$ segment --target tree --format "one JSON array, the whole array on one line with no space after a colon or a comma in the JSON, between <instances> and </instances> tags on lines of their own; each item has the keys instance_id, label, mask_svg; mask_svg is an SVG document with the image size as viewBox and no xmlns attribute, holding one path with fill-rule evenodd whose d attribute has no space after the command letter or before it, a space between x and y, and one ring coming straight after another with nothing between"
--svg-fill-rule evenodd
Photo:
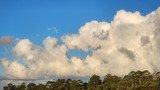
<instances>
[{"instance_id":1,"label":"tree","mask_svg":"<svg viewBox=\"0 0 160 90\"><path fill-rule=\"evenodd\" d=\"M46 84L46 88L51 89L55 88L56 87L56 83L53 81L48 81Z\"/></svg>"},{"instance_id":2,"label":"tree","mask_svg":"<svg viewBox=\"0 0 160 90\"><path fill-rule=\"evenodd\" d=\"M36 90L52 90L54 89L46 88L46 85L40 84L38 84L36 88Z\"/></svg>"},{"instance_id":3,"label":"tree","mask_svg":"<svg viewBox=\"0 0 160 90\"><path fill-rule=\"evenodd\" d=\"M73 81L71 79L67 79L65 85L66 89L69 90L70 90L71 81Z\"/></svg>"},{"instance_id":4,"label":"tree","mask_svg":"<svg viewBox=\"0 0 160 90\"><path fill-rule=\"evenodd\" d=\"M65 85L66 80L64 79L58 79L56 82L56 89L61 90L66 90Z\"/></svg>"},{"instance_id":5,"label":"tree","mask_svg":"<svg viewBox=\"0 0 160 90\"><path fill-rule=\"evenodd\" d=\"M7 86L5 86L4 85L3 90L9 90Z\"/></svg>"},{"instance_id":6,"label":"tree","mask_svg":"<svg viewBox=\"0 0 160 90\"><path fill-rule=\"evenodd\" d=\"M71 80L70 87L70 89L68 90L82 90L83 88L83 82L80 80Z\"/></svg>"},{"instance_id":7,"label":"tree","mask_svg":"<svg viewBox=\"0 0 160 90\"><path fill-rule=\"evenodd\" d=\"M9 90L11 88L12 84L10 83L2 89L7 90Z\"/></svg>"},{"instance_id":8,"label":"tree","mask_svg":"<svg viewBox=\"0 0 160 90\"><path fill-rule=\"evenodd\" d=\"M56 81L48 81L45 85L43 84L39 84L37 85L33 83L29 83L26 87L26 84L24 83L20 84L22 85L17 85L17 86L10 83L6 86L3 87L4 90L160 90L160 72L156 72L153 74L152 75L149 71L145 70L146 71L132 71L127 75L126 75L122 78L115 75L108 74L104 77L103 84L100 79L100 76L96 75L93 75L88 82L83 83L83 81L79 80L73 80L69 79L67 80L63 79L59 79Z\"/></svg>"},{"instance_id":9,"label":"tree","mask_svg":"<svg viewBox=\"0 0 160 90\"><path fill-rule=\"evenodd\" d=\"M90 88L93 89L91 88L96 89L97 86L101 84L100 76L94 74L90 79L88 83L88 88Z\"/></svg>"},{"instance_id":10,"label":"tree","mask_svg":"<svg viewBox=\"0 0 160 90\"><path fill-rule=\"evenodd\" d=\"M20 90L26 90L26 83L23 82L20 86Z\"/></svg>"},{"instance_id":11,"label":"tree","mask_svg":"<svg viewBox=\"0 0 160 90\"><path fill-rule=\"evenodd\" d=\"M17 90L15 85L12 85L12 86L10 90Z\"/></svg>"},{"instance_id":12,"label":"tree","mask_svg":"<svg viewBox=\"0 0 160 90\"><path fill-rule=\"evenodd\" d=\"M117 76L114 75L113 77L111 74L107 74L104 78L104 79L103 83L105 88L108 89L115 90L117 88L119 81L120 83L121 78Z\"/></svg>"},{"instance_id":13,"label":"tree","mask_svg":"<svg viewBox=\"0 0 160 90\"><path fill-rule=\"evenodd\" d=\"M36 90L36 84L32 83L29 83L27 86L27 90Z\"/></svg>"},{"instance_id":14,"label":"tree","mask_svg":"<svg viewBox=\"0 0 160 90\"><path fill-rule=\"evenodd\" d=\"M83 84L83 89L86 90L87 88L87 84L89 83L85 82Z\"/></svg>"}]
</instances>

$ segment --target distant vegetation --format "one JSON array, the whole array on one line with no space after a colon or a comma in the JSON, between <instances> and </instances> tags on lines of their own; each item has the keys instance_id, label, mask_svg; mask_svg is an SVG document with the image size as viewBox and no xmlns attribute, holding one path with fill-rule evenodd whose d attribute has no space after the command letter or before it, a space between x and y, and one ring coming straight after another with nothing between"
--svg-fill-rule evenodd
<instances>
[{"instance_id":1,"label":"distant vegetation","mask_svg":"<svg viewBox=\"0 0 160 90\"><path fill-rule=\"evenodd\" d=\"M160 72L156 72L152 74L148 71L147 70L145 71L132 71L127 75L126 75L122 78L115 75L107 74L104 78L104 80L101 80L99 75L93 75L88 82L84 82L80 80L76 80L66 79L68 80L63 79L59 79L56 81L49 81L45 84L41 84L35 85L37 84L31 83L27 84L23 83L20 85L14 85L10 83L8 85L4 87L4 90L160 90Z\"/></svg>"}]
</instances>

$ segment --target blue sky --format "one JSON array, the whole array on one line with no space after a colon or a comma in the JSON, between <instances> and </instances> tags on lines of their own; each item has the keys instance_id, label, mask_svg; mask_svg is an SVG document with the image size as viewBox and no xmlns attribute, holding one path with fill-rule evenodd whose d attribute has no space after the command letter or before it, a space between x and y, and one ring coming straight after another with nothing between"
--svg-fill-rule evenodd
<instances>
[{"instance_id":1,"label":"blue sky","mask_svg":"<svg viewBox=\"0 0 160 90\"><path fill-rule=\"evenodd\" d=\"M0 0L0 32L1 30L0 36L10 35L15 37L18 38L28 38L32 41L37 44L41 44L43 39L47 36L60 37L65 34L70 33L77 33L80 27L85 24L85 23L93 20L104 21L108 21L110 22L113 18L113 17L118 10L123 9L129 11L140 11L142 15L144 15L154 10L159 6L160 6L160 1L158 0L127 0L78 0L26 0ZM50 28L54 28L58 29L58 33L53 30L47 30Z\"/></svg>"},{"instance_id":2,"label":"blue sky","mask_svg":"<svg viewBox=\"0 0 160 90\"><path fill-rule=\"evenodd\" d=\"M93 20L102 21L106 21L110 22L113 18L117 11L123 9L127 11L132 11L130 12L138 11L143 15L145 15L156 9L160 6L160 0L0 0L0 37L3 36L9 35L19 39L27 38L29 39L34 43L38 45L42 45L42 41L48 36L59 38L64 35L70 33L76 33L80 30L78 29L87 22L89 22ZM8 52L4 52L7 48L11 49L11 47L5 46L4 47L0 47L0 57L10 57L10 55L6 54ZM71 56L74 54L78 55L83 58L86 54L80 52L72 51ZM0 75L2 74L2 70L0 68Z\"/></svg>"}]
</instances>

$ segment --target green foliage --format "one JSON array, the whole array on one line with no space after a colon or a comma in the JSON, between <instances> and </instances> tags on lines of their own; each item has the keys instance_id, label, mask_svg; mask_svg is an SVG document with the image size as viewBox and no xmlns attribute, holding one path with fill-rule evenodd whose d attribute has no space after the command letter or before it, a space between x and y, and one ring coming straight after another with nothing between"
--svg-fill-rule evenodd
<instances>
[{"instance_id":1,"label":"green foliage","mask_svg":"<svg viewBox=\"0 0 160 90\"><path fill-rule=\"evenodd\" d=\"M27 90L35 90L37 86L35 86L37 85L33 83L29 83L27 86Z\"/></svg>"},{"instance_id":2,"label":"green foliage","mask_svg":"<svg viewBox=\"0 0 160 90\"><path fill-rule=\"evenodd\" d=\"M43 84L38 84L30 83L26 85L25 83L20 84L22 85L17 85L17 86L10 83L6 86L2 88L5 90L160 90L160 72L156 72L152 74L148 71L147 70L143 71L131 71L127 76L126 74L123 78L115 75L108 74L105 76L103 81L99 78L101 77L97 75L93 75L88 82L84 82L80 80L76 80L66 79L68 80L63 79L59 79L56 81L48 81L45 85Z\"/></svg>"},{"instance_id":3,"label":"green foliage","mask_svg":"<svg viewBox=\"0 0 160 90\"><path fill-rule=\"evenodd\" d=\"M118 84L121 80L121 78L115 75L113 77L111 74L107 74L104 78L103 84L105 89L114 90L117 88Z\"/></svg>"},{"instance_id":4,"label":"green foliage","mask_svg":"<svg viewBox=\"0 0 160 90\"><path fill-rule=\"evenodd\" d=\"M93 75L90 79L88 83L88 88L90 88L91 90L93 89L91 88L96 89L97 86L101 84L100 76L96 75Z\"/></svg>"}]
</instances>

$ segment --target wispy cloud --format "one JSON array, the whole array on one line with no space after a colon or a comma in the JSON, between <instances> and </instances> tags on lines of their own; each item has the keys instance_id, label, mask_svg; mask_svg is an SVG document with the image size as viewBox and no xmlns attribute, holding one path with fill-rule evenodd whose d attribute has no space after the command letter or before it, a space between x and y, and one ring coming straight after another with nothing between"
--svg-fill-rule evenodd
<instances>
[{"instance_id":1,"label":"wispy cloud","mask_svg":"<svg viewBox=\"0 0 160 90\"><path fill-rule=\"evenodd\" d=\"M59 33L59 29L56 27L51 27L47 29L53 33Z\"/></svg>"},{"instance_id":2,"label":"wispy cloud","mask_svg":"<svg viewBox=\"0 0 160 90\"><path fill-rule=\"evenodd\" d=\"M10 36L4 36L0 37L0 44L5 45L9 45L14 43L14 37Z\"/></svg>"}]
</instances>

